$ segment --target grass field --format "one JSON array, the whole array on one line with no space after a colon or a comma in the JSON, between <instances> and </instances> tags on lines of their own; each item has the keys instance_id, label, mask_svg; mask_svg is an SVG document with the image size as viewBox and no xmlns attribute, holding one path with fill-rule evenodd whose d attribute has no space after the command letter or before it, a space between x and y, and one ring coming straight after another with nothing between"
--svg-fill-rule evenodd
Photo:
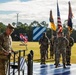
<instances>
[{"instance_id":1,"label":"grass field","mask_svg":"<svg viewBox=\"0 0 76 75\"><path fill-rule=\"evenodd\" d=\"M39 46L40 46L38 42L28 42L27 45L27 49L26 53L27 55L30 51L31 50L35 51L34 52L34 62L40 62L40 51ZM14 40L12 44L14 51L21 50L26 50L26 46L21 46L22 43L20 42L16 42ZM72 48L71 57L71 63L76 63L76 42ZM54 59L50 59L50 56L48 60L45 61L48 63L53 63L54 61ZM48 54L49 57L49 52ZM49 51L49 49L47 50Z\"/></svg>"}]
</instances>

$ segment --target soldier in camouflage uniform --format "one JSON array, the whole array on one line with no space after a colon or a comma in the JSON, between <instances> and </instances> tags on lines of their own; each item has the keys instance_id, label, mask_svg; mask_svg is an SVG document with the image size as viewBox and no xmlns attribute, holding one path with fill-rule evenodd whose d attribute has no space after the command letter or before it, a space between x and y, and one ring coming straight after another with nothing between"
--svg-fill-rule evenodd
<instances>
[{"instance_id":1,"label":"soldier in camouflage uniform","mask_svg":"<svg viewBox=\"0 0 76 75\"><path fill-rule=\"evenodd\" d=\"M62 55L63 68L66 68L65 64L66 62L66 48L68 45L69 44L67 39L63 36L62 32L58 32L57 38L56 41L56 45L55 58L56 62L55 60L56 66L55 67L57 68L60 61L60 55Z\"/></svg>"},{"instance_id":2,"label":"soldier in camouflage uniform","mask_svg":"<svg viewBox=\"0 0 76 75\"><path fill-rule=\"evenodd\" d=\"M67 32L66 37L69 41L69 46L67 46L66 53L66 65L70 65L68 66L72 65L70 64L71 56L71 48L74 44L74 39L71 37L69 32Z\"/></svg>"},{"instance_id":3,"label":"soldier in camouflage uniform","mask_svg":"<svg viewBox=\"0 0 76 75\"><path fill-rule=\"evenodd\" d=\"M11 35L14 30L14 26L13 26L9 24L8 25L6 29L6 31L1 34L0 35L0 75L6 75L7 70L8 58L9 53L12 51L12 45L11 47L12 41L12 39L10 35Z\"/></svg>"},{"instance_id":4,"label":"soldier in camouflage uniform","mask_svg":"<svg viewBox=\"0 0 76 75\"><path fill-rule=\"evenodd\" d=\"M55 55L56 55L56 53L57 47L56 49L57 45L57 36L58 35L54 36L53 41L53 55ZM55 62L54 65L56 65L56 56L55 56L54 60L55 58Z\"/></svg>"},{"instance_id":5,"label":"soldier in camouflage uniform","mask_svg":"<svg viewBox=\"0 0 76 75\"><path fill-rule=\"evenodd\" d=\"M50 40L50 58L52 58L53 60L54 54L54 37L56 36L52 36L52 38Z\"/></svg>"},{"instance_id":6,"label":"soldier in camouflage uniform","mask_svg":"<svg viewBox=\"0 0 76 75\"><path fill-rule=\"evenodd\" d=\"M48 39L45 32L44 34L43 32L43 36L41 37L39 41L40 47L41 60L41 64L45 64L46 57L47 55L48 43Z\"/></svg>"}]
</instances>

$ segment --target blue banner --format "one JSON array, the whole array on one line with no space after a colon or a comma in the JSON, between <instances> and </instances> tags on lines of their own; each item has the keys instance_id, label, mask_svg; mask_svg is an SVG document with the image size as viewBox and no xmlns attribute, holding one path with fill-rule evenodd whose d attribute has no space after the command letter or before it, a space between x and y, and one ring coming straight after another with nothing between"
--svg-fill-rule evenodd
<instances>
[{"instance_id":1,"label":"blue banner","mask_svg":"<svg viewBox=\"0 0 76 75\"><path fill-rule=\"evenodd\" d=\"M44 32L46 32L46 28L44 27L33 27L33 40L38 41L41 37Z\"/></svg>"}]
</instances>

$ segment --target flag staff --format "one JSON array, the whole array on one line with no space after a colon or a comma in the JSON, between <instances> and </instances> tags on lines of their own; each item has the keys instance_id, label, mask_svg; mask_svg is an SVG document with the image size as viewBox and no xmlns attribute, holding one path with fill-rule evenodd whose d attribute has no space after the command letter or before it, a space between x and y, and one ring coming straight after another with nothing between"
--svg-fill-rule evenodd
<instances>
[{"instance_id":1,"label":"flag staff","mask_svg":"<svg viewBox=\"0 0 76 75\"><path fill-rule=\"evenodd\" d=\"M52 14L52 10L50 10L50 21L52 22L53 21ZM53 33L52 24L51 26L51 39L53 35Z\"/></svg>"},{"instance_id":2,"label":"flag staff","mask_svg":"<svg viewBox=\"0 0 76 75\"><path fill-rule=\"evenodd\" d=\"M58 0L57 1L57 32L62 32L62 30L63 30L61 21L59 8L58 4Z\"/></svg>"},{"instance_id":3,"label":"flag staff","mask_svg":"<svg viewBox=\"0 0 76 75\"><path fill-rule=\"evenodd\" d=\"M71 5L70 1L68 2L69 6L68 18L68 31L71 35L73 29L72 28L72 20L73 16L72 12Z\"/></svg>"}]
</instances>

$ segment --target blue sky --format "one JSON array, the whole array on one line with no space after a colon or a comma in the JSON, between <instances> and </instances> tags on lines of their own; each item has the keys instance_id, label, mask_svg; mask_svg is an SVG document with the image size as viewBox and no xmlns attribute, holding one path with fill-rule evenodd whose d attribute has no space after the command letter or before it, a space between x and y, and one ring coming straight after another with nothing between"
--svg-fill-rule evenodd
<instances>
[{"instance_id":1,"label":"blue sky","mask_svg":"<svg viewBox=\"0 0 76 75\"><path fill-rule=\"evenodd\" d=\"M19 1L23 2L30 1L28 0L0 0L0 3L4 3L12 1Z\"/></svg>"},{"instance_id":2,"label":"blue sky","mask_svg":"<svg viewBox=\"0 0 76 75\"><path fill-rule=\"evenodd\" d=\"M0 4L1 3L9 2L11 0L0 0Z\"/></svg>"},{"instance_id":3,"label":"blue sky","mask_svg":"<svg viewBox=\"0 0 76 75\"><path fill-rule=\"evenodd\" d=\"M20 22L24 23L28 23L28 24L35 20L40 21L38 22L46 21L49 25L49 18L50 10L52 10L53 14L53 16L55 24L57 23L57 8L56 10L57 6L57 0L0 0L0 22L4 22L2 23L6 24L14 22L18 21L17 20L17 12L19 16L18 18ZM64 22L68 17L68 2L69 0L58 0L59 8L61 9L59 9L60 11L60 15L62 23L64 23ZM70 0L71 4L72 10L74 16L73 20L73 24L76 25L76 0ZM76 27L75 25L74 28Z\"/></svg>"}]
</instances>

